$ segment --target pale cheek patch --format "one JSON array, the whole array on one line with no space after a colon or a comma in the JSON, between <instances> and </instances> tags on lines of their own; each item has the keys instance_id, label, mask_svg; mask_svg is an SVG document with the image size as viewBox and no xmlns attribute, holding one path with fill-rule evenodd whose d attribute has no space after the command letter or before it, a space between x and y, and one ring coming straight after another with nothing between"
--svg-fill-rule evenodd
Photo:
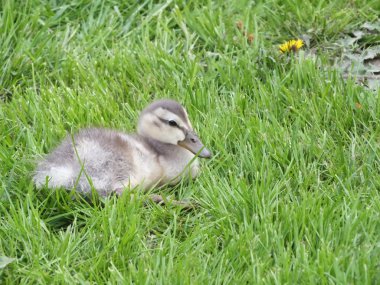
<instances>
[{"instance_id":1,"label":"pale cheek patch","mask_svg":"<svg viewBox=\"0 0 380 285\"><path fill-rule=\"evenodd\" d=\"M176 128L176 129L173 130L172 126L171 128L172 128L168 133L168 137L169 137L171 141L175 142L176 145L179 141L183 141L185 139L185 135L181 130Z\"/></svg>"},{"instance_id":2,"label":"pale cheek patch","mask_svg":"<svg viewBox=\"0 0 380 285\"><path fill-rule=\"evenodd\" d=\"M181 141L185 139L185 135L180 129L176 128L174 128L168 125L164 125L164 127L160 129L159 134L159 140L162 141L173 144L177 144L179 140L180 141Z\"/></svg>"},{"instance_id":3,"label":"pale cheek patch","mask_svg":"<svg viewBox=\"0 0 380 285\"><path fill-rule=\"evenodd\" d=\"M145 136L155 138L153 139L158 139L160 136L162 131L161 128L157 127L155 123L155 116L151 114L146 114L141 120L139 126L139 132L141 132L141 134Z\"/></svg>"}]
</instances>

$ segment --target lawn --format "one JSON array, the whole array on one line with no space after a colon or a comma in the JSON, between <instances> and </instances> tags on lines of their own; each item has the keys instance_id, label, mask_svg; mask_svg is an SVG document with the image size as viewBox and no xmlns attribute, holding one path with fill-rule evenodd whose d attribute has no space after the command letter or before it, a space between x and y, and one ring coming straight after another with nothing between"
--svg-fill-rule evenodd
<instances>
[{"instance_id":1,"label":"lawn","mask_svg":"<svg viewBox=\"0 0 380 285\"><path fill-rule=\"evenodd\" d=\"M341 44L343 38L367 24L379 23L380 7L379 0L259 1L236 0L232 1L163 1L75 0L71 1L2 0L0 8L0 284L380 284L380 91L344 75L339 68L339 57L350 48ZM86 126L102 126L134 132L140 110L156 98L174 98L186 106L193 125L206 145L215 154L211 160L202 160L202 173L197 180L152 191L167 196L195 201L199 207L189 212L175 206L144 205L144 193L131 202L128 190L122 197L83 199L78 195L64 191L36 190L31 180L36 161L59 143L66 135ZM306 38L305 44L298 53L280 54L279 47L285 40ZM355 47L361 49L380 45L377 36Z\"/></svg>"}]
</instances>

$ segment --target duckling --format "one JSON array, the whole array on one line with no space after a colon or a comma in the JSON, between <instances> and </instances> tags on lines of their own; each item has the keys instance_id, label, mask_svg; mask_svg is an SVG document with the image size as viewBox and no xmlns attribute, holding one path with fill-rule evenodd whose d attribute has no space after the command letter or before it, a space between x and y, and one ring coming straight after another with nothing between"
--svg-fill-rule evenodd
<instances>
[{"instance_id":1,"label":"duckling","mask_svg":"<svg viewBox=\"0 0 380 285\"><path fill-rule=\"evenodd\" d=\"M85 193L91 193L92 186L102 196L106 196L112 193L121 194L125 188L139 187L146 189L166 184L175 185L184 177L195 178L199 173L199 163L197 157L210 158L212 153L203 144L194 131L185 108L175 101L166 99L157 101L145 108L141 113L138 121L137 134L127 134L115 130L100 128L90 128L81 130L73 137L69 136L43 160L38 163L33 179L38 189L44 186L55 188L60 187L70 189L76 187L77 191Z\"/></svg>"}]
</instances>

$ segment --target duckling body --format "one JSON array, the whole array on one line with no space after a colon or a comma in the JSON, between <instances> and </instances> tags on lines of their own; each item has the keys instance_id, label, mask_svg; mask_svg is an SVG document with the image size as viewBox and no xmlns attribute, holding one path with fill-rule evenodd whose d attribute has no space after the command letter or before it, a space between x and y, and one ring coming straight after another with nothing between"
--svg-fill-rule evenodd
<instances>
[{"instance_id":1,"label":"duckling body","mask_svg":"<svg viewBox=\"0 0 380 285\"><path fill-rule=\"evenodd\" d=\"M39 187L46 185L53 188L61 187L71 189L75 187L80 191L86 193L91 192L91 184L103 197L114 192L120 195L125 188L140 186L145 190L157 185L170 184L176 184L184 177L195 178L199 173L199 163L195 153L202 157L209 157L211 154L203 145L193 131L185 110L177 102L170 100L161 100L154 103L144 110L140 117L138 129L138 134L127 134L113 130L97 128L83 129L73 137L69 136L38 165L34 178L35 184Z\"/></svg>"}]
</instances>

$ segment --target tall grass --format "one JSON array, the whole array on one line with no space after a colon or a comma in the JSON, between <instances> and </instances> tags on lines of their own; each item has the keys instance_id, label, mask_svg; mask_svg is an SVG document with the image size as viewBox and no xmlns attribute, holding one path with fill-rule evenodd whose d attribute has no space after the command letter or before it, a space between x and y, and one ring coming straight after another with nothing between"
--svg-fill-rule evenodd
<instances>
[{"instance_id":1,"label":"tall grass","mask_svg":"<svg viewBox=\"0 0 380 285\"><path fill-rule=\"evenodd\" d=\"M126 283L149 284L308 284L312 283L375 284L380 282L380 254L379 93L342 79L339 73L328 66L328 54L324 47L364 22L376 20L380 10L377 1L276 1L96 1L78 0L68 2L27 0L4 0L0 5L0 180L0 255L17 259L0 270L0 284L105 284ZM120 198L88 201L65 191L36 190L31 180L36 160L59 143L66 134L87 126L103 126L133 132L141 109L155 98L174 98L186 105L193 124L204 142L215 154L211 161L202 161L202 175L195 181L160 190L161 194L195 200L200 206L188 213L175 206L144 205L142 196L132 202L127 193ZM311 47L320 50L317 59L301 54L291 57L278 55L277 45L283 41L303 34L312 36ZM243 21L245 32L254 34L254 41L250 44L243 32L236 27L236 21Z\"/></svg>"}]
</instances>

